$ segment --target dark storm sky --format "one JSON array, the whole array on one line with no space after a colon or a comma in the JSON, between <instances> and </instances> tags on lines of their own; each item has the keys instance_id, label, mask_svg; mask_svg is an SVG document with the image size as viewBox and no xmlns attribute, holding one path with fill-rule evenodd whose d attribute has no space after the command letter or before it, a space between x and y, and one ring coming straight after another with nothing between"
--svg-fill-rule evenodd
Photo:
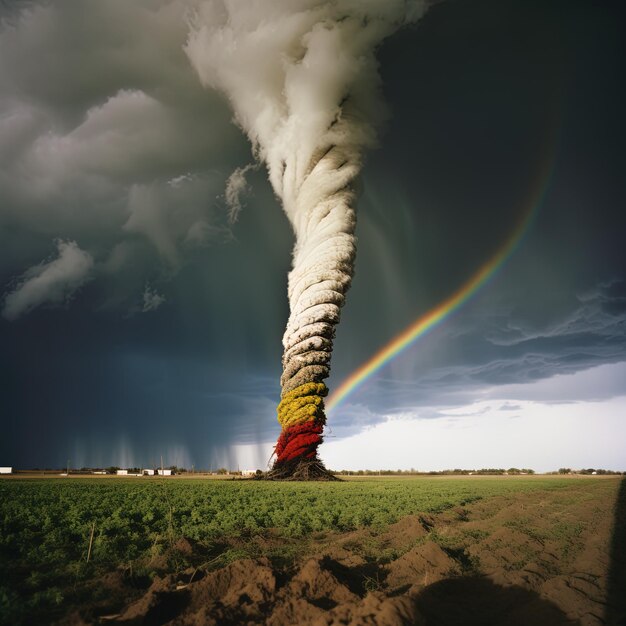
<instances>
[{"instance_id":1,"label":"dark storm sky","mask_svg":"<svg viewBox=\"0 0 626 626\"><path fill-rule=\"evenodd\" d=\"M4 297L0 331L0 466L62 466L70 456L79 465L104 465L129 459L145 465L166 452L170 461L207 467L234 444L273 441L279 432L274 413L279 393L281 338L287 317L286 280L292 243L291 229L260 168L248 175L249 188L238 220L231 225L223 189L230 173L252 161L249 143L237 128L222 97L201 87L182 50L186 35L182 2L61 0L49 3L29 3L23 14L6 4L0 36L0 283ZM330 390L410 322L449 295L500 247L524 213L536 204L537 216L513 255L485 287L453 317L390 364L352 396L330 423L338 436L349 435L396 412L426 407L423 417L437 418L436 407L462 406L477 388L530 382L626 360L626 249L624 126L626 60L619 3L583 1L465 0L438 3L421 22L392 36L378 53L389 115L378 149L370 154L360 180L357 269L335 342ZM626 394L624 383L616 379L581 396L558 389L548 401L600 400Z\"/></svg>"}]
</instances>

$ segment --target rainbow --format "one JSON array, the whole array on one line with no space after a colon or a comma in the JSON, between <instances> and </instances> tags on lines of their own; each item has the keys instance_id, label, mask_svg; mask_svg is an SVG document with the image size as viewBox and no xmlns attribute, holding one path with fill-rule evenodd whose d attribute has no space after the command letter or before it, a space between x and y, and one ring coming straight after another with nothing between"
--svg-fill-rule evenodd
<instances>
[{"instance_id":1,"label":"rainbow","mask_svg":"<svg viewBox=\"0 0 626 626\"><path fill-rule=\"evenodd\" d=\"M547 175L535 201L529 203L529 207L512 233L494 255L485 263L454 293L418 318L345 379L341 384L329 397L325 404L328 410L334 409L369 378L419 339L442 323L464 304L483 286L488 282L512 254L528 230L537 212L547 185Z\"/></svg>"}]
</instances>

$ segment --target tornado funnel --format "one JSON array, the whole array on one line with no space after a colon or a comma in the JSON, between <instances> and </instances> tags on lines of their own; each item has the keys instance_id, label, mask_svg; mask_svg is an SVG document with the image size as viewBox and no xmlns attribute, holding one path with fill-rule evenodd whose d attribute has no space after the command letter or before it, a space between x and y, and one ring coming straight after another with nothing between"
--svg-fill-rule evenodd
<instances>
[{"instance_id":1,"label":"tornado funnel","mask_svg":"<svg viewBox=\"0 0 626 626\"><path fill-rule=\"evenodd\" d=\"M265 162L272 187L281 202L295 234L293 264L288 283L290 315L283 338L281 397L277 412L282 430L275 449L276 459L272 475L279 478L320 478L328 476L317 456L326 420L324 407L335 329L352 279L356 246L354 234L356 220L353 184L361 168L363 151L376 143L376 127L385 116L375 51L382 40L400 27L416 20L424 13L424 1L388 0L208 0L198 3L185 49L203 84L220 90L229 98L237 123L249 136L258 159Z\"/></svg>"}]
</instances>

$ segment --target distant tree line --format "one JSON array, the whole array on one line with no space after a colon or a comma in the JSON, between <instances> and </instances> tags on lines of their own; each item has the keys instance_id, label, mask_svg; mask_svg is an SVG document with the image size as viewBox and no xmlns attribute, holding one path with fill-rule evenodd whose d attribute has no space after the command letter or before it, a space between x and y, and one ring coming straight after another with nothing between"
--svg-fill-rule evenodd
<instances>
[{"instance_id":1,"label":"distant tree line","mask_svg":"<svg viewBox=\"0 0 626 626\"><path fill-rule=\"evenodd\" d=\"M519 475L526 474L530 475L535 474L535 470L528 468L508 468L510 469L498 468L464 469L455 468L438 471L420 471L415 469L405 470L400 469L394 470L390 469L372 470L342 470L334 473L339 475L356 476L376 476L380 475L385 476L412 475Z\"/></svg>"},{"instance_id":2,"label":"distant tree line","mask_svg":"<svg viewBox=\"0 0 626 626\"><path fill-rule=\"evenodd\" d=\"M559 468L558 471L548 472L550 474L569 475L567 474L590 475L626 475L626 472L622 472L618 471L602 469L587 468L583 469Z\"/></svg>"}]
</instances>

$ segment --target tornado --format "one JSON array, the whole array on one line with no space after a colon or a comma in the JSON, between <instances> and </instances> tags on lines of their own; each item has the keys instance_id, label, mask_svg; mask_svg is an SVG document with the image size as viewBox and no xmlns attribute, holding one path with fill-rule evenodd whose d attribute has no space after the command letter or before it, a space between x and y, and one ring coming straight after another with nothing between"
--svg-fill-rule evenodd
<instances>
[{"instance_id":1,"label":"tornado","mask_svg":"<svg viewBox=\"0 0 626 626\"><path fill-rule=\"evenodd\" d=\"M356 250L355 181L361 169L364 152L376 144L376 130L386 116L375 53L377 46L395 30L420 18L426 7L424 1L380 0L210 0L198 2L190 19L190 30L185 50L203 85L222 91L231 104L235 121L249 137L256 159L265 163L272 188L282 204L295 234L292 269L288 277L289 317L283 339L281 399L276 412L282 430L275 448L276 458L271 475L276 478L317 479L330 477L317 456L326 421L324 408L335 330L353 275Z\"/></svg>"}]
</instances>

